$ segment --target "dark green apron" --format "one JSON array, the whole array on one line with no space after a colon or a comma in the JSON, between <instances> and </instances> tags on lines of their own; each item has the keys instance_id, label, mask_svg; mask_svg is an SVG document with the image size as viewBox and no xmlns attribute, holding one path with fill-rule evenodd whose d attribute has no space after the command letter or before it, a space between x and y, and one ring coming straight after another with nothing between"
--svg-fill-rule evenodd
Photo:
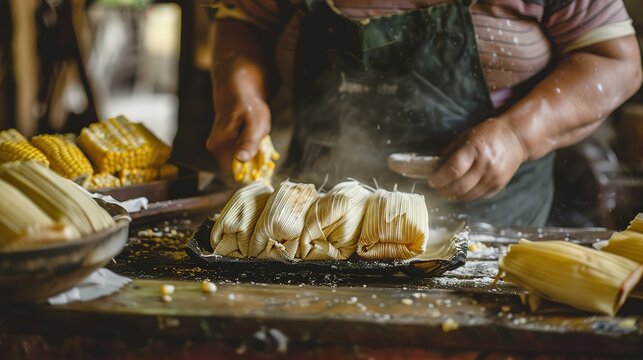
<instances>
[{"instance_id":1,"label":"dark green apron","mask_svg":"<svg viewBox=\"0 0 643 360\"><path fill-rule=\"evenodd\" d=\"M391 189L396 183L399 189L426 194L430 209L470 214L474 220L502 225L541 226L546 221L553 197L552 156L522 165L507 188L491 199L469 202L447 202L422 182L404 178L388 170L385 160L389 154L397 152L415 152L432 155L450 143L458 133L494 115L494 110L480 65L470 10L471 0L456 0L451 3L355 22L339 14L324 0L306 0L306 13L302 22L295 61L295 130L288 156L288 171L292 179L320 184L325 181L334 184L349 177L369 183L375 178L379 186Z\"/></svg>"}]
</instances>

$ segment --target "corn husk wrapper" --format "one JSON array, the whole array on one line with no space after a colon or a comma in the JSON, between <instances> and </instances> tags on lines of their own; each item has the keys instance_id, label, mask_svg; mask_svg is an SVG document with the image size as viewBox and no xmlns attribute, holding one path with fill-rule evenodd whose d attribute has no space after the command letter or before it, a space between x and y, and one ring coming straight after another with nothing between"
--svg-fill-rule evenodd
<instances>
[{"instance_id":1,"label":"corn husk wrapper","mask_svg":"<svg viewBox=\"0 0 643 360\"><path fill-rule=\"evenodd\" d=\"M499 259L499 268L505 272L504 280L517 285L540 297L572 306L583 310L611 315L615 315L640 279L643 272L643 266L626 258L563 241L549 241L533 242L523 239L517 244L510 245L507 254Z\"/></svg>"},{"instance_id":2,"label":"corn husk wrapper","mask_svg":"<svg viewBox=\"0 0 643 360\"><path fill-rule=\"evenodd\" d=\"M0 201L0 250L3 251L26 248L35 245L51 242L70 240L79 236L78 232L74 228L65 226L56 223L30 199L16 188L3 180L0 180L0 192L2 195L2 201Z\"/></svg>"},{"instance_id":3,"label":"corn husk wrapper","mask_svg":"<svg viewBox=\"0 0 643 360\"><path fill-rule=\"evenodd\" d=\"M606 241L601 241L595 244L594 247L600 250L622 256L639 263L643 264L643 214L638 214L625 231L614 233L610 239Z\"/></svg>"},{"instance_id":4,"label":"corn husk wrapper","mask_svg":"<svg viewBox=\"0 0 643 360\"><path fill-rule=\"evenodd\" d=\"M406 193L396 191L390 192L379 188L370 199L368 203L362 226L362 231L358 243L357 252L359 256L368 259L406 259L414 257L424 252L426 248L429 232L429 218L424 196L418 194Z\"/></svg>"},{"instance_id":5,"label":"corn husk wrapper","mask_svg":"<svg viewBox=\"0 0 643 360\"><path fill-rule=\"evenodd\" d=\"M87 235L107 229L115 224L113 218L79 187L69 180L63 178L45 166L35 161L5 163L0 166L0 178L6 181L15 187L28 197L51 218L57 223L75 228L81 236Z\"/></svg>"},{"instance_id":6,"label":"corn husk wrapper","mask_svg":"<svg viewBox=\"0 0 643 360\"><path fill-rule=\"evenodd\" d=\"M272 187L262 182L257 181L237 190L221 211L220 215L215 221L211 233L210 241L215 254L223 256L240 257L247 257L249 245L256 223L265 207L268 200L273 191Z\"/></svg>"},{"instance_id":7,"label":"corn husk wrapper","mask_svg":"<svg viewBox=\"0 0 643 360\"><path fill-rule=\"evenodd\" d=\"M307 213L305 226L300 239L300 255L302 259L311 260L346 260L355 252L361 231L363 218L366 210L367 201L373 193L357 181L347 181L338 184L315 202Z\"/></svg>"},{"instance_id":8,"label":"corn husk wrapper","mask_svg":"<svg viewBox=\"0 0 643 360\"><path fill-rule=\"evenodd\" d=\"M313 184L297 184L284 180L270 197L257 223L249 249L249 256L267 259L294 259L298 253L299 241L304 225L306 213L317 198L318 194Z\"/></svg>"}]
</instances>

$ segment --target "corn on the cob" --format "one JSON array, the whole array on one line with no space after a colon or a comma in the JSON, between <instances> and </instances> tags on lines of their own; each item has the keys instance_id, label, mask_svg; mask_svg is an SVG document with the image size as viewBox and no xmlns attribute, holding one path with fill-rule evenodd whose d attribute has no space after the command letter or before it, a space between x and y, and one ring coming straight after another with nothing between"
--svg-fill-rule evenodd
<instances>
[{"instance_id":1,"label":"corn on the cob","mask_svg":"<svg viewBox=\"0 0 643 360\"><path fill-rule=\"evenodd\" d=\"M28 141L22 134L15 129L11 128L6 130L0 131L0 142L11 142Z\"/></svg>"},{"instance_id":2,"label":"corn on the cob","mask_svg":"<svg viewBox=\"0 0 643 360\"><path fill-rule=\"evenodd\" d=\"M158 178L158 168L143 168L141 169L135 168L131 169L123 169L118 172L118 177L120 180L122 186L127 186L140 184L148 182L154 180Z\"/></svg>"},{"instance_id":3,"label":"corn on the cob","mask_svg":"<svg viewBox=\"0 0 643 360\"><path fill-rule=\"evenodd\" d=\"M68 180L63 178L43 165L33 161L17 162L7 163L0 166L0 177L18 189L33 201L56 222L75 227L78 232L83 236L111 227L114 223L112 217L82 190L79 186Z\"/></svg>"},{"instance_id":4,"label":"corn on the cob","mask_svg":"<svg viewBox=\"0 0 643 360\"><path fill-rule=\"evenodd\" d=\"M348 181L337 184L326 194L319 198L311 207L306 216L306 222L300 240L300 258L308 260L323 260L334 259L339 260L348 259L355 251L362 227L362 222L366 209L367 201L373 193L357 181Z\"/></svg>"},{"instance_id":5,"label":"corn on the cob","mask_svg":"<svg viewBox=\"0 0 643 360\"><path fill-rule=\"evenodd\" d=\"M49 162L44 154L30 143L24 136L14 129L7 129L9 130L0 131L0 163L14 161L33 160L41 162L45 165L49 166Z\"/></svg>"},{"instance_id":6,"label":"corn on the cob","mask_svg":"<svg viewBox=\"0 0 643 360\"><path fill-rule=\"evenodd\" d=\"M14 142L8 141L10 142L0 142L0 163L15 161L33 160L41 163L46 166L49 166L49 162L46 156L39 150L27 141L18 141Z\"/></svg>"},{"instance_id":7,"label":"corn on the cob","mask_svg":"<svg viewBox=\"0 0 643 360\"><path fill-rule=\"evenodd\" d=\"M78 236L78 233L71 227L66 227L56 223L30 199L16 188L4 180L0 180L0 192L2 195L2 201L0 201L0 250L6 250L24 247L50 241L57 241L68 240Z\"/></svg>"},{"instance_id":8,"label":"corn on the cob","mask_svg":"<svg viewBox=\"0 0 643 360\"><path fill-rule=\"evenodd\" d=\"M254 158L245 162L241 162L235 158L233 158L232 165L232 170L235 181L247 184L257 180L261 180L269 184L275 168L275 162L281 157L274 147L270 135L267 135L261 140L258 151Z\"/></svg>"},{"instance_id":9,"label":"corn on the cob","mask_svg":"<svg viewBox=\"0 0 643 360\"><path fill-rule=\"evenodd\" d=\"M625 231L618 233L614 233L608 241L602 241L594 244L594 247L600 250L619 255L642 264L643 264L643 214L638 214Z\"/></svg>"},{"instance_id":10,"label":"corn on the cob","mask_svg":"<svg viewBox=\"0 0 643 360\"><path fill-rule=\"evenodd\" d=\"M88 189L91 190L106 189L120 187L121 183L120 179L113 175L109 173L97 173L99 174L94 174L84 186Z\"/></svg>"},{"instance_id":11,"label":"corn on the cob","mask_svg":"<svg viewBox=\"0 0 643 360\"><path fill-rule=\"evenodd\" d=\"M164 179L172 179L178 177L179 169L177 165L171 164L165 164L158 168L158 174L159 178Z\"/></svg>"},{"instance_id":12,"label":"corn on the cob","mask_svg":"<svg viewBox=\"0 0 643 360\"><path fill-rule=\"evenodd\" d=\"M48 134L36 136L32 138L32 144L42 152L47 158L50 164L50 168L65 178L81 183L93 174L93 169L91 164L76 144L70 141L62 135L57 134L51 135Z\"/></svg>"},{"instance_id":13,"label":"corn on the cob","mask_svg":"<svg viewBox=\"0 0 643 360\"><path fill-rule=\"evenodd\" d=\"M226 204L219 216L215 221L211 233L210 241L215 254L224 256L239 257L248 257L249 244L258 219L264 209L269 198L273 191L272 187L262 182L257 181L246 186L238 190Z\"/></svg>"},{"instance_id":14,"label":"corn on the cob","mask_svg":"<svg viewBox=\"0 0 643 360\"><path fill-rule=\"evenodd\" d=\"M318 196L318 194L313 184L297 184L286 181L281 183L269 198L266 205L257 222L256 228L249 246L249 256L253 257L277 259L294 259L298 251L299 241L303 228L307 211Z\"/></svg>"},{"instance_id":15,"label":"corn on the cob","mask_svg":"<svg viewBox=\"0 0 643 360\"><path fill-rule=\"evenodd\" d=\"M81 131L78 142L81 147L89 157L97 171L113 173L123 169L158 167L166 163L171 153L171 148L160 140L141 124L129 122L124 116L106 120L93 124Z\"/></svg>"},{"instance_id":16,"label":"corn on the cob","mask_svg":"<svg viewBox=\"0 0 643 360\"><path fill-rule=\"evenodd\" d=\"M426 250L429 231L429 215L424 196L416 194L395 191L391 192L379 188L369 201L362 225L362 231L358 243L357 252L359 256L369 259L405 259L414 257L422 253Z\"/></svg>"},{"instance_id":17,"label":"corn on the cob","mask_svg":"<svg viewBox=\"0 0 643 360\"><path fill-rule=\"evenodd\" d=\"M549 241L533 242L523 239L517 244L510 245L507 254L499 259L499 268L505 273L504 280L515 284L538 296L562 303L584 310L612 315L616 313L629 294L639 281L643 272L643 266L631 260L610 253L599 251L563 241Z\"/></svg>"}]
</instances>

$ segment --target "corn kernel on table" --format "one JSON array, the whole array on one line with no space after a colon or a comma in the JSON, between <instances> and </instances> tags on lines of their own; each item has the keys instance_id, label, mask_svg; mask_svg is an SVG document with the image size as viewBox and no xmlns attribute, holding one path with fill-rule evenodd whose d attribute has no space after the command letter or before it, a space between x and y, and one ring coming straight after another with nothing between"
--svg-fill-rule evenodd
<instances>
[{"instance_id":1,"label":"corn kernel on table","mask_svg":"<svg viewBox=\"0 0 643 360\"><path fill-rule=\"evenodd\" d=\"M466 265L436 278L412 279L407 277L347 276L342 274L280 273L232 273L199 269L183 250L190 233L198 226L204 215L178 212L168 219L132 226L129 244L108 268L133 279L133 283L114 295L88 302L57 306L36 305L4 306L0 308L0 358L39 359L77 358L90 359L228 359L233 357L258 358L286 357L300 359L413 358L492 359L507 358L522 359L542 357L597 358L643 358L643 300L630 299L615 318L590 314L552 303L533 314L520 300L521 290L503 282L490 287L497 270L497 260L509 244L523 237L534 240L559 238L586 244L609 237L612 233L603 229L497 229L490 226L472 225L472 242L478 247L470 252ZM160 289L166 283L176 288L169 301L162 299ZM217 285L213 292L202 292L201 283L205 278Z\"/></svg>"}]
</instances>

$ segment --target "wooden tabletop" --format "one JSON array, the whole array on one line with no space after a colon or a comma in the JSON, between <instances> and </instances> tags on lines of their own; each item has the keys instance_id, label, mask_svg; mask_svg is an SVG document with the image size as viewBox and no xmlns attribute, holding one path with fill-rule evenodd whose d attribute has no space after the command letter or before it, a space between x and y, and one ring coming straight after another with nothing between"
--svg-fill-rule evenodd
<instances>
[{"instance_id":1,"label":"wooden tabletop","mask_svg":"<svg viewBox=\"0 0 643 360\"><path fill-rule=\"evenodd\" d=\"M0 308L0 354L11 354L10 358L228 358L239 355L261 358L284 355L294 358L424 358L428 356L456 358L530 358L538 354L609 358L617 356L643 358L643 301L629 300L616 318L598 316L551 303L538 313L532 313L520 301L521 290L505 283L490 286L497 271L496 261L510 243L521 237L536 239L557 238L586 243L609 236L609 232L597 229L496 229L479 225L473 225L472 240L488 247L468 255L467 265L436 278L414 279L403 276L347 276L342 274L280 273L229 273L198 268L182 250L187 238L199 223L199 218L178 218L132 228L130 243L108 268L133 279L133 283L116 294L93 301L62 306L26 305ZM162 284L172 284L177 288L170 303L162 301L159 289ZM201 293L199 282L207 278L218 285L215 293Z\"/></svg>"}]
</instances>

